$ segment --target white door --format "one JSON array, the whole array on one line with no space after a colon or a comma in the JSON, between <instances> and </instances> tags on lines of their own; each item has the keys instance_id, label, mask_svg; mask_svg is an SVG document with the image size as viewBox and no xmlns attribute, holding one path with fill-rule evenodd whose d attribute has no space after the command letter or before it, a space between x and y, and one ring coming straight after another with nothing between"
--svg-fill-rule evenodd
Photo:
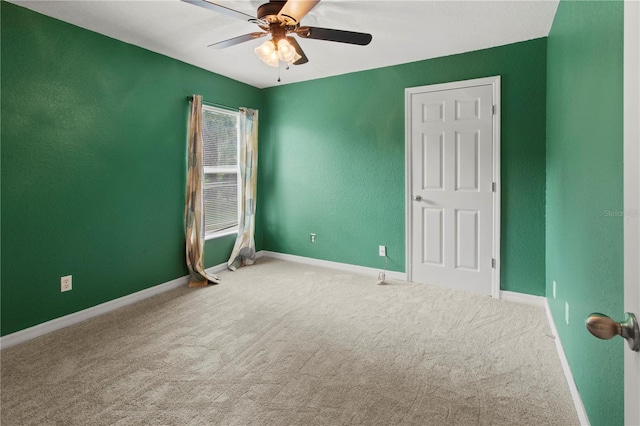
<instances>
[{"instance_id":1,"label":"white door","mask_svg":"<svg viewBox=\"0 0 640 426\"><path fill-rule=\"evenodd\" d=\"M640 3L636 1L625 1L624 6L624 137L624 306L625 313L635 314L636 320L640 322L640 149ZM593 329L587 325L592 333L601 338L612 338L616 336L616 329L609 326L615 321L624 320L625 332L632 336L635 334L636 339L628 339L635 347L631 349L631 345L624 344L624 425L640 425L640 346L640 331L636 322L634 331L631 318L613 312L614 320L600 314L596 315L596 321L604 325L602 329Z\"/></svg>"},{"instance_id":2,"label":"white door","mask_svg":"<svg viewBox=\"0 0 640 426\"><path fill-rule=\"evenodd\" d=\"M407 89L407 173L410 204L408 211L408 274L411 281L440 285L481 294L497 295L493 284L494 266L497 259L494 255L494 228L496 224L494 204L494 154L495 132L494 111L496 89L499 88L499 77Z\"/></svg>"},{"instance_id":3,"label":"white door","mask_svg":"<svg viewBox=\"0 0 640 426\"><path fill-rule=\"evenodd\" d=\"M636 1L625 1L624 6L624 145L624 166L625 206L624 229L625 299L624 306L625 312L633 313L640 321L640 219L637 215L640 211L640 52L640 3ZM625 425L640 425L640 352L630 351L625 343L624 375L625 379Z\"/></svg>"}]
</instances>

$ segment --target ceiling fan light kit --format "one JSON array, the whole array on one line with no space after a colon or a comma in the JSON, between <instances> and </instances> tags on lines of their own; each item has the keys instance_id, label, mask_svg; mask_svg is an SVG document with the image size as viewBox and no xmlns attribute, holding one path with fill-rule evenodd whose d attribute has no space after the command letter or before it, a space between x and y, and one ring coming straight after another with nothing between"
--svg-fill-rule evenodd
<instances>
[{"instance_id":1,"label":"ceiling fan light kit","mask_svg":"<svg viewBox=\"0 0 640 426\"><path fill-rule=\"evenodd\" d=\"M262 31L243 35L212 44L208 47L220 49L228 47L268 35L272 37L254 50L257 56L266 64L273 67L279 67L280 61L284 62L288 65L301 65L309 61L296 39L288 34L298 35L297 37L359 45L368 45L372 39L371 34L315 27L299 27L300 20L321 0L273 0L258 7L257 12L257 18L207 0L182 0L182 1L244 20L258 25Z\"/></svg>"},{"instance_id":2,"label":"ceiling fan light kit","mask_svg":"<svg viewBox=\"0 0 640 426\"><path fill-rule=\"evenodd\" d=\"M288 64L293 64L302 58L285 38L278 40L277 46L273 40L268 40L254 50L257 56L266 64L273 67L279 67L279 61L282 61Z\"/></svg>"}]
</instances>

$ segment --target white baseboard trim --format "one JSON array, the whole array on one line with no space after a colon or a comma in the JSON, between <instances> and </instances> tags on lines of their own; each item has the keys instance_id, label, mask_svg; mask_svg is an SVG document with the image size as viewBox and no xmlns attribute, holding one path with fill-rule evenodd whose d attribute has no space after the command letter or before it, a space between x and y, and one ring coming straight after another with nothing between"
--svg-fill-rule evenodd
<instances>
[{"instance_id":1,"label":"white baseboard trim","mask_svg":"<svg viewBox=\"0 0 640 426\"><path fill-rule=\"evenodd\" d=\"M210 267L205 269L205 272L213 275L228 269L228 266L226 262L221 264Z\"/></svg>"},{"instance_id":2,"label":"white baseboard trim","mask_svg":"<svg viewBox=\"0 0 640 426\"><path fill-rule=\"evenodd\" d=\"M265 257L293 262L339 270L377 277L379 272L383 271L383 268L373 268L356 265L323 260L293 255L267 251L261 251L257 253L257 257ZM395 280L406 281L406 273L391 271L386 271L386 278Z\"/></svg>"},{"instance_id":3,"label":"white baseboard trim","mask_svg":"<svg viewBox=\"0 0 640 426\"><path fill-rule=\"evenodd\" d=\"M17 332L0 337L0 350L8 348L35 338L84 321L136 302L146 299L165 292L188 284L188 276L184 276L119 298L85 309L81 311L60 317ZM227 264L223 263L204 270L208 273L214 274L227 269Z\"/></svg>"},{"instance_id":4,"label":"white baseboard trim","mask_svg":"<svg viewBox=\"0 0 640 426\"><path fill-rule=\"evenodd\" d=\"M0 350L8 348L38 337L87 320L125 306L188 284L188 277L186 276L116 299L58 318L0 337ZM297 256L265 251L256 252L256 258L268 257L290 261L369 275L377 276L379 269L370 268ZM386 275L389 279L402 280L406 281L406 274L387 270ZM227 262L206 269L206 273L215 274L227 269Z\"/></svg>"},{"instance_id":5,"label":"white baseboard trim","mask_svg":"<svg viewBox=\"0 0 640 426\"><path fill-rule=\"evenodd\" d=\"M501 290L499 294L500 299L514 302L527 304L541 307L545 307L546 298L542 296L538 296L521 293Z\"/></svg>"},{"instance_id":6,"label":"white baseboard trim","mask_svg":"<svg viewBox=\"0 0 640 426\"><path fill-rule=\"evenodd\" d=\"M35 338L58 330L87 320L125 306L185 285L188 283L188 277L181 277L171 281L142 290L74 313L48 321L26 329L0 337L0 350L8 348Z\"/></svg>"},{"instance_id":7,"label":"white baseboard trim","mask_svg":"<svg viewBox=\"0 0 640 426\"><path fill-rule=\"evenodd\" d=\"M562 346L554 320L549 307L548 301L545 297L544 305L548 320L549 325L554 339L557 351L574 404L581 426L589 426L590 424L588 417L579 393L576 386L570 367Z\"/></svg>"}]
</instances>

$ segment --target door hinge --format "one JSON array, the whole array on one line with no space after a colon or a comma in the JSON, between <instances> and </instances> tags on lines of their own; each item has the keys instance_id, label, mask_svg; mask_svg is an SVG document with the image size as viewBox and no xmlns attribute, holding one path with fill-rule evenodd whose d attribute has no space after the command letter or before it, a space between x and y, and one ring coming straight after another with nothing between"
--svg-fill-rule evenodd
<instances>
[{"instance_id":1,"label":"door hinge","mask_svg":"<svg viewBox=\"0 0 640 426\"><path fill-rule=\"evenodd\" d=\"M497 109L495 104L493 105L492 106L492 114L495 115L496 113L496 109Z\"/></svg>"},{"instance_id":2,"label":"door hinge","mask_svg":"<svg viewBox=\"0 0 640 426\"><path fill-rule=\"evenodd\" d=\"M492 182L492 192L496 192L496 182Z\"/></svg>"},{"instance_id":3,"label":"door hinge","mask_svg":"<svg viewBox=\"0 0 640 426\"><path fill-rule=\"evenodd\" d=\"M491 260L491 266L492 268L496 268L496 260L497 259L493 258Z\"/></svg>"}]
</instances>

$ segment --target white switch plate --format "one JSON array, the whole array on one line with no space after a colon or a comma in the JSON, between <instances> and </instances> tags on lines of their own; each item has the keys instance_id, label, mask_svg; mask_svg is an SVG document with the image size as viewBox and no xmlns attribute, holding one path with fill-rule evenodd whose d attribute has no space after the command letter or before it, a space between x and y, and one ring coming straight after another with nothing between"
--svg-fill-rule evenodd
<instances>
[{"instance_id":1,"label":"white switch plate","mask_svg":"<svg viewBox=\"0 0 640 426\"><path fill-rule=\"evenodd\" d=\"M386 246L382 245L380 245L379 248L379 256L384 257L386 257Z\"/></svg>"},{"instance_id":2,"label":"white switch plate","mask_svg":"<svg viewBox=\"0 0 640 426\"><path fill-rule=\"evenodd\" d=\"M569 306L568 302L565 302L565 321L568 326L569 324Z\"/></svg>"},{"instance_id":3,"label":"white switch plate","mask_svg":"<svg viewBox=\"0 0 640 426\"><path fill-rule=\"evenodd\" d=\"M72 275L67 275L69 276L65 276L61 277L61 283L60 281L61 287L61 292L64 292L72 290Z\"/></svg>"},{"instance_id":4,"label":"white switch plate","mask_svg":"<svg viewBox=\"0 0 640 426\"><path fill-rule=\"evenodd\" d=\"M553 299L556 299L556 282L557 281L553 280L553 289L552 287L553 295Z\"/></svg>"}]
</instances>

